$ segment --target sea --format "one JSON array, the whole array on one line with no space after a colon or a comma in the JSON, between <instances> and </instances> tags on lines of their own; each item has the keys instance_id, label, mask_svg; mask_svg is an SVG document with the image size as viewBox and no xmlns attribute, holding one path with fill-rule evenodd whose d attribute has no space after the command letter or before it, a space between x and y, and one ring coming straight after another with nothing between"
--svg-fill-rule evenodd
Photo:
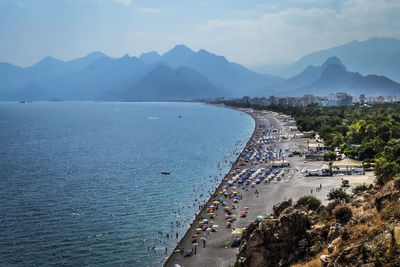
<instances>
[{"instance_id":1,"label":"sea","mask_svg":"<svg viewBox=\"0 0 400 267\"><path fill-rule=\"evenodd\" d=\"M160 266L186 231L195 214L209 197L244 147L254 128L254 122L251 117L239 111L196 103L185 103L53 102L16 103L0 101L0 266ZM166 176L160 172L170 172Z\"/></svg>"}]
</instances>

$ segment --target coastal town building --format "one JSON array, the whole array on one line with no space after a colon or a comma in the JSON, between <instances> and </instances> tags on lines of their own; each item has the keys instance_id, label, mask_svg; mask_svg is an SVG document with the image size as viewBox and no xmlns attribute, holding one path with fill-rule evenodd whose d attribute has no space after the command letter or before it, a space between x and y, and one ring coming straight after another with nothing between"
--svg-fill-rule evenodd
<instances>
[{"instance_id":1,"label":"coastal town building","mask_svg":"<svg viewBox=\"0 0 400 267\"><path fill-rule=\"evenodd\" d=\"M351 106L353 101L353 97L350 95L344 92L340 92L338 93L330 94L328 100L328 106Z\"/></svg>"},{"instance_id":2,"label":"coastal town building","mask_svg":"<svg viewBox=\"0 0 400 267\"><path fill-rule=\"evenodd\" d=\"M372 105L378 103L383 103L396 102L400 100L398 96L366 96L365 94L361 94L358 98L357 96L354 97L344 92L340 92L336 93L333 93L328 96L316 96L309 94L307 94L301 97L279 97L275 96L263 97L253 97L247 96L237 99L215 99L216 102L223 102L228 101L231 103L247 107L251 106L255 106L264 107L272 105L293 106L301 106L305 107L311 105L316 105L321 107L332 106L348 106L360 104L363 105Z\"/></svg>"}]
</instances>

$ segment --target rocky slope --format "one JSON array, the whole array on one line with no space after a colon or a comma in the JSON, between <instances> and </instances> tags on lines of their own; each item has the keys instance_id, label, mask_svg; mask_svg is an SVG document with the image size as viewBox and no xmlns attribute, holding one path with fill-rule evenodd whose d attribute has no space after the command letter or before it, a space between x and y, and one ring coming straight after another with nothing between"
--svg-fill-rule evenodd
<instances>
[{"instance_id":1,"label":"rocky slope","mask_svg":"<svg viewBox=\"0 0 400 267\"><path fill-rule=\"evenodd\" d=\"M366 189L354 195L348 203L338 200L317 208L307 205L307 201L294 203L290 200L275 205L273 214L261 221L254 222L247 227L244 233L234 267L268 266L338 266L400 266L400 180L395 180L384 186Z\"/></svg>"}]
</instances>

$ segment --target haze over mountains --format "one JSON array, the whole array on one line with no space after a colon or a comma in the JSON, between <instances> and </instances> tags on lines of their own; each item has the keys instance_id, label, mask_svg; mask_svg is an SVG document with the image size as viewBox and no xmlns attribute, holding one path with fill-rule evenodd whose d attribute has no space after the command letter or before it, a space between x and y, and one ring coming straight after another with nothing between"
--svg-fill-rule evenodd
<instances>
[{"instance_id":1,"label":"haze over mountains","mask_svg":"<svg viewBox=\"0 0 400 267\"><path fill-rule=\"evenodd\" d=\"M275 67L271 66L260 66L254 69L258 71L266 70L270 73L284 77L290 77L299 73L307 67L311 65L317 66L322 64L327 58L335 56L338 57L349 70L359 72L364 75L371 74L383 75L400 83L400 40L395 38L373 38L365 41L353 41L346 44L327 49L322 50L311 53L303 57L291 65Z\"/></svg>"},{"instance_id":2,"label":"haze over mountains","mask_svg":"<svg viewBox=\"0 0 400 267\"><path fill-rule=\"evenodd\" d=\"M277 76L256 73L239 64L228 61L225 57L214 54L202 49L196 52L183 45L179 45L162 55L154 51L142 54L139 58L126 55L120 58L112 58L100 52L91 53L85 57L65 62L47 56L32 67L20 68L8 63L0 63L0 100L47 100L55 97L64 100L144 101L189 100L222 97L263 96L297 96L309 93L323 95L339 91L344 91L354 95L364 94L373 95L400 95L400 84L380 74L400 79L400 40L391 38L375 38L362 42L354 41L341 46L309 54L285 69L286 74L294 73L290 78L284 79Z\"/></svg>"}]
</instances>

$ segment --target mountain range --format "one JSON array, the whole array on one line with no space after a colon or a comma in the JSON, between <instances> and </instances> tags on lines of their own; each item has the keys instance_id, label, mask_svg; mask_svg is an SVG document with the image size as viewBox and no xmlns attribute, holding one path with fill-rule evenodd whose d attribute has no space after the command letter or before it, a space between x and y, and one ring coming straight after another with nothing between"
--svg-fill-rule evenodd
<instances>
[{"instance_id":1,"label":"mountain range","mask_svg":"<svg viewBox=\"0 0 400 267\"><path fill-rule=\"evenodd\" d=\"M341 45L311 53L301 58L292 65L284 66L259 66L253 69L259 72L263 72L264 71L285 77L290 77L297 74L310 65L320 65L328 58L335 56L341 59L344 65L346 65L349 70L359 72L363 75L374 74L383 75L400 83L400 40L395 38L372 38L364 41L354 41Z\"/></svg>"},{"instance_id":2,"label":"mountain range","mask_svg":"<svg viewBox=\"0 0 400 267\"><path fill-rule=\"evenodd\" d=\"M269 75L256 73L239 64L227 61L225 57L216 55L203 50L196 52L183 45L178 45L161 56L156 52L142 54L139 58L126 55L120 58L111 58L100 52L91 53L85 57L71 61L63 62L50 57L45 58L33 66L26 68L20 68L7 63L0 63L0 100L11 100L25 99L34 100L46 100L54 97L65 100L112 100L126 101L125 96L131 99L151 100L188 99L219 97L240 97L244 95L256 95L256 92L267 85L271 85L283 80L282 78ZM155 95L155 92L170 92L172 97L163 97ZM139 92L138 88L153 90L152 93ZM175 94L174 87L183 94ZM204 92L194 92L193 87ZM188 91L182 92L182 86ZM191 95L185 94L192 91Z\"/></svg>"},{"instance_id":3,"label":"mountain range","mask_svg":"<svg viewBox=\"0 0 400 267\"><path fill-rule=\"evenodd\" d=\"M245 96L297 96L305 94L327 95L334 92L343 91L356 95L362 94L373 95L400 95L400 84L381 74L386 72L395 77L400 69L400 40L387 38L375 38L362 42L354 41L342 46L316 52L304 57L286 69L287 73L295 73L286 79L276 76L257 73L239 64L228 61L225 57L214 54L202 49L196 52L183 45L178 45L162 55L154 51L142 54L138 57L124 56L120 58L112 58L100 52L91 53L85 57L65 62L48 56L31 67L23 68L7 63L0 63L0 100L45 100L52 99L75 100L124 101L155 101L190 100L223 97L235 98Z\"/></svg>"},{"instance_id":4,"label":"mountain range","mask_svg":"<svg viewBox=\"0 0 400 267\"><path fill-rule=\"evenodd\" d=\"M383 76L373 75L368 75L364 76L357 72L349 72L338 57L330 57L320 66L309 66L299 74L292 77L276 85L270 87L265 89L273 94L280 96L301 96L305 94L311 94L323 96L335 92L347 92L348 94L355 95L365 94L370 96L389 95L400 95L400 84L393 81Z\"/></svg>"}]
</instances>

